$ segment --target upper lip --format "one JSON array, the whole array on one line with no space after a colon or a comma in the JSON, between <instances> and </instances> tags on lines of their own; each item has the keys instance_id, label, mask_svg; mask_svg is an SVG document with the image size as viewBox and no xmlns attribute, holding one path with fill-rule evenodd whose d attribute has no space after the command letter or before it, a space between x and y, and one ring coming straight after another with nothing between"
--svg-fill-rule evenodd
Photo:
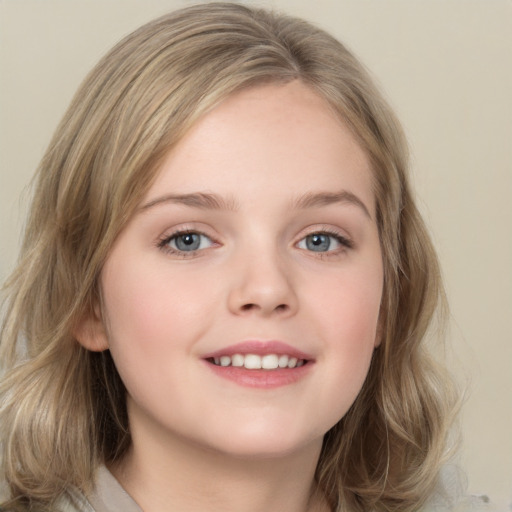
<instances>
[{"instance_id":1,"label":"upper lip","mask_svg":"<svg viewBox=\"0 0 512 512\"><path fill-rule=\"evenodd\" d=\"M305 360L312 360L313 356L296 348L285 342L275 340L267 341L248 340L228 346L206 354L202 356L205 359L227 356L232 356L235 354L253 354L262 356L268 354L287 355Z\"/></svg>"}]
</instances>

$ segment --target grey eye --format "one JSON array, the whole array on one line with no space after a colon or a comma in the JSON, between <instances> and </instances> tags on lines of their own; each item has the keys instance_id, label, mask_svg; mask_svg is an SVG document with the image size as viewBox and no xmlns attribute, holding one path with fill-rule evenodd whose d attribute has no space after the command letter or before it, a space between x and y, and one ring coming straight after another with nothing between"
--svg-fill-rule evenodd
<instances>
[{"instance_id":1,"label":"grey eye","mask_svg":"<svg viewBox=\"0 0 512 512\"><path fill-rule=\"evenodd\" d=\"M183 252L191 252L210 247L213 244L210 238L203 234L195 232L187 232L185 233L177 234L169 238L166 244L172 249Z\"/></svg>"},{"instance_id":2,"label":"grey eye","mask_svg":"<svg viewBox=\"0 0 512 512\"><path fill-rule=\"evenodd\" d=\"M177 249L183 251L190 251L197 250L200 246L201 240L199 235L195 233L187 233L182 235L177 236L174 240Z\"/></svg>"},{"instance_id":3,"label":"grey eye","mask_svg":"<svg viewBox=\"0 0 512 512\"><path fill-rule=\"evenodd\" d=\"M308 235L301 239L297 245L298 248L309 251L318 253L331 252L338 250L343 247L351 248L352 244L346 238L341 235L324 232L316 232Z\"/></svg>"},{"instance_id":4,"label":"grey eye","mask_svg":"<svg viewBox=\"0 0 512 512\"><path fill-rule=\"evenodd\" d=\"M305 244L307 249L311 251L319 252L323 252L327 251L331 248L332 242L332 236L325 234L320 233L316 233L305 237Z\"/></svg>"}]
</instances>

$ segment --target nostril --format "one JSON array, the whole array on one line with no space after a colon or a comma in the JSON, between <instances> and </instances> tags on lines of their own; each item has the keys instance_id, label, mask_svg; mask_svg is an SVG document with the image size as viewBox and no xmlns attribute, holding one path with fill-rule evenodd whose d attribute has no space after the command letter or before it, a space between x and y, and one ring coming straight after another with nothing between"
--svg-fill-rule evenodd
<instances>
[{"instance_id":1,"label":"nostril","mask_svg":"<svg viewBox=\"0 0 512 512\"><path fill-rule=\"evenodd\" d=\"M246 311L248 311L262 309L258 304L254 303L248 303L241 306L241 310L245 312ZM280 304L276 306L275 305L274 311L283 312L289 309L289 306L286 304Z\"/></svg>"}]
</instances>

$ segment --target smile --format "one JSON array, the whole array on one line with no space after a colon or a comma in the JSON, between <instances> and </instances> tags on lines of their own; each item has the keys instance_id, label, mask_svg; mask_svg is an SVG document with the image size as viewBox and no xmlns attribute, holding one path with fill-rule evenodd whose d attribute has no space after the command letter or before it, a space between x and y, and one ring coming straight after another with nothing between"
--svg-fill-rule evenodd
<instances>
[{"instance_id":1,"label":"smile","mask_svg":"<svg viewBox=\"0 0 512 512\"><path fill-rule=\"evenodd\" d=\"M244 387L270 389L293 384L302 380L311 372L315 365L315 359L313 355L302 351L287 343L275 340L248 340L243 342L234 344L203 355L202 359L213 373L222 378Z\"/></svg>"},{"instance_id":2,"label":"smile","mask_svg":"<svg viewBox=\"0 0 512 512\"><path fill-rule=\"evenodd\" d=\"M250 370L257 370L261 369L266 370L291 369L300 367L307 363L307 360L284 354L267 354L262 356L255 354L234 354L231 356L225 355L218 357L207 358L207 360L217 366L226 367L243 367Z\"/></svg>"}]
</instances>

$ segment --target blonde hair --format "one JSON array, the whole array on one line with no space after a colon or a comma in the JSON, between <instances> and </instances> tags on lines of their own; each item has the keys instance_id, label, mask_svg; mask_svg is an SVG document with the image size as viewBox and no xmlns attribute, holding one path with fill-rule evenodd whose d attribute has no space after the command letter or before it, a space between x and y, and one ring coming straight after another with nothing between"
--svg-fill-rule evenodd
<instances>
[{"instance_id":1,"label":"blonde hair","mask_svg":"<svg viewBox=\"0 0 512 512\"><path fill-rule=\"evenodd\" d=\"M85 79L57 130L39 168L36 188L18 266L7 284L1 347L6 373L0 387L2 472L9 489L11 504L46 506L72 485L86 490L91 484L96 466L122 457L130 443L124 388L108 351L101 353L87 352L72 336L73 329L100 299L98 277L111 246L157 174L161 160L196 120L233 92L256 84L301 80L324 99L353 132L372 163L377 214L385 271L381 317L382 344L375 352L364 387L348 413L326 435L316 474L317 481L333 510L416 510L433 490L445 452L446 438L453 410L453 395L446 376L425 351L424 338L443 295L436 255L411 194L408 178L407 146L395 116L358 60L332 36L299 19L234 4L216 3L181 9L147 24L124 39L106 55Z\"/></svg>"}]
</instances>

